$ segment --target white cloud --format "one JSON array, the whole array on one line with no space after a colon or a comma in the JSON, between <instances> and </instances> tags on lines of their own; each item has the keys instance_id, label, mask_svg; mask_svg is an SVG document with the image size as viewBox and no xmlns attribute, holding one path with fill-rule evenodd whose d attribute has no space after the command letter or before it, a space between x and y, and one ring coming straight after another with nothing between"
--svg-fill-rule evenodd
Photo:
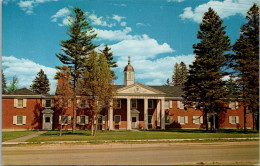
<instances>
[{"instance_id":1,"label":"white cloud","mask_svg":"<svg viewBox=\"0 0 260 166\"><path fill-rule=\"evenodd\" d=\"M29 15L34 14L33 10L34 8L35 7L39 5L37 4L48 2L55 1L59 1L57 0L21 0L18 2L18 6L24 11L25 11L25 13Z\"/></svg>"},{"instance_id":2,"label":"white cloud","mask_svg":"<svg viewBox=\"0 0 260 166\"><path fill-rule=\"evenodd\" d=\"M95 29L94 27L95 32L99 35L97 37L104 40L117 41L128 39L135 39L140 38L140 37L136 35L135 36L128 34L133 31L132 30L130 27L126 27L122 30L107 30Z\"/></svg>"},{"instance_id":3,"label":"white cloud","mask_svg":"<svg viewBox=\"0 0 260 166\"><path fill-rule=\"evenodd\" d=\"M8 84L15 74L18 78L18 84L19 88L25 87L29 88L36 76L38 72L39 72L41 68L47 76L50 82L50 86L51 90L50 93L54 93L56 88L56 80L54 80L54 76L55 76L57 70L54 68L44 66L36 63L28 59L20 59L13 56L3 56L2 59L2 65L4 70L3 71L6 77L7 82Z\"/></svg>"},{"instance_id":4,"label":"white cloud","mask_svg":"<svg viewBox=\"0 0 260 166\"><path fill-rule=\"evenodd\" d=\"M122 26L126 26L127 23L125 22L121 22L120 25Z\"/></svg>"},{"instance_id":5,"label":"white cloud","mask_svg":"<svg viewBox=\"0 0 260 166\"><path fill-rule=\"evenodd\" d=\"M244 16L250 7L252 6L253 2L256 2L257 4L257 0L226 0L222 1L210 0L209 2L198 6L193 10L192 7L187 7L185 8L183 13L179 16L183 19L190 19L194 21L195 22L200 23L202 19L203 15L208 9L210 7L214 9L222 19L238 14L240 14Z\"/></svg>"},{"instance_id":6,"label":"white cloud","mask_svg":"<svg viewBox=\"0 0 260 166\"><path fill-rule=\"evenodd\" d=\"M119 22L123 19L127 18L122 16L117 15L113 15L112 19L113 19Z\"/></svg>"},{"instance_id":7,"label":"white cloud","mask_svg":"<svg viewBox=\"0 0 260 166\"><path fill-rule=\"evenodd\" d=\"M131 56L131 64L134 68L135 72L135 77L137 82L141 82L147 85L162 85L166 82L167 78L171 78L173 71L173 70L175 63L180 63L182 60L187 66L190 64L194 61L195 57L195 56L191 54L189 55L180 55L172 57L169 56L156 59L157 60L144 59L140 60L135 57ZM123 59L121 58L118 62L119 70L122 71L118 74L123 74L123 69L127 63L127 59Z\"/></svg>"},{"instance_id":8,"label":"white cloud","mask_svg":"<svg viewBox=\"0 0 260 166\"><path fill-rule=\"evenodd\" d=\"M97 25L101 26L112 27L116 25L114 24L108 24L101 15L99 18L95 13L92 13L92 14L87 17L92 21L92 25Z\"/></svg>"},{"instance_id":9,"label":"white cloud","mask_svg":"<svg viewBox=\"0 0 260 166\"><path fill-rule=\"evenodd\" d=\"M156 55L164 53L170 53L175 51L166 43L160 44L154 39L148 37L150 36L144 35L131 39L126 39L120 42L113 45L111 45L111 47L113 51L115 56L120 56L120 58L124 58L125 59L129 56L133 57L136 59L144 59L144 57L147 58L154 58Z\"/></svg>"},{"instance_id":10,"label":"white cloud","mask_svg":"<svg viewBox=\"0 0 260 166\"><path fill-rule=\"evenodd\" d=\"M141 22L135 24L138 26L147 26L143 23L139 23Z\"/></svg>"},{"instance_id":11,"label":"white cloud","mask_svg":"<svg viewBox=\"0 0 260 166\"><path fill-rule=\"evenodd\" d=\"M70 10L69 9L65 7L65 8L60 9L55 15L51 16L52 20L52 22L57 22L57 19L60 18L65 18L70 14Z\"/></svg>"}]
</instances>

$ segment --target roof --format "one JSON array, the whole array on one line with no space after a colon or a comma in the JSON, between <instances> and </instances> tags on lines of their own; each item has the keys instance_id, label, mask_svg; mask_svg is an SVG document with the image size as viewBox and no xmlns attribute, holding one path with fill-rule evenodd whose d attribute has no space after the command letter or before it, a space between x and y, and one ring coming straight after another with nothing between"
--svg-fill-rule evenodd
<instances>
[{"instance_id":1,"label":"roof","mask_svg":"<svg viewBox=\"0 0 260 166\"><path fill-rule=\"evenodd\" d=\"M8 93L5 95L41 95L37 93L30 90L26 88L20 88L22 89L18 89L14 91Z\"/></svg>"},{"instance_id":2,"label":"roof","mask_svg":"<svg viewBox=\"0 0 260 166\"><path fill-rule=\"evenodd\" d=\"M166 97L182 97L183 94L184 96L184 91L183 93L182 87L172 86L147 86L150 87L165 93L166 95ZM115 85L116 90L120 89L121 88L125 87L125 85Z\"/></svg>"}]
</instances>

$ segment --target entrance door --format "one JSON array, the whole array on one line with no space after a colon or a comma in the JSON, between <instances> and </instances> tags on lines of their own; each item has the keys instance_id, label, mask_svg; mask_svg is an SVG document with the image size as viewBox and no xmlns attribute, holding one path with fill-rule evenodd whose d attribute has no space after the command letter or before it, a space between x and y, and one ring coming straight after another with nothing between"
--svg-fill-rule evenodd
<instances>
[{"instance_id":1,"label":"entrance door","mask_svg":"<svg viewBox=\"0 0 260 166\"><path fill-rule=\"evenodd\" d=\"M52 130L52 114L46 114L44 115L43 116L43 130Z\"/></svg>"},{"instance_id":2,"label":"entrance door","mask_svg":"<svg viewBox=\"0 0 260 166\"><path fill-rule=\"evenodd\" d=\"M139 127L139 118L138 120L139 116L137 115L132 115L132 119L130 120L132 120L132 124L131 125L132 129L138 129Z\"/></svg>"}]
</instances>

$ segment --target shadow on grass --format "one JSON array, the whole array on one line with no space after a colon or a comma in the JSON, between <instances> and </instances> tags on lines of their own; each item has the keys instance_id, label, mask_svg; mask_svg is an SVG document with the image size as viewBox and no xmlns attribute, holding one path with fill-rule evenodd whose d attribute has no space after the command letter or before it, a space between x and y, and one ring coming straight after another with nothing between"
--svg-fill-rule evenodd
<instances>
[{"instance_id":1,"label":"shadow on grass","mask_svg":"<svg viewBox=\"0 0 260 166\"><path fill-rule=\"evenodd\" d=\"M244 130L242 129L215 129L214 131L203 129L170 129L166 130L148 130L151 132L159 132L157 131L164 132L174 132L189 133L244 133ZM247 133L257 133L257 130L247 130Z\"/></svg>"}]
</instances>

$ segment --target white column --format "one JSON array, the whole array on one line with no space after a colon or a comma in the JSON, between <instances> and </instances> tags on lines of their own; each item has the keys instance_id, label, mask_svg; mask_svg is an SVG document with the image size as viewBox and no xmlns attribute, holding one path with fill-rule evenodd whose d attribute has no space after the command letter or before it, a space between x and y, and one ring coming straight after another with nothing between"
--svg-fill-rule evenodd
<instances>
[{"instance_id":1,"label":"white column","mask_svg":"<svg viewBox=\"0 0 260 166\"><path fill-rule=\"evenodd\" d=\"M113 106L112 108L113 104L113 101L111 101L111 107L109 107L109 112L108 119L109 123L108 121L109 129L110 130L114 130L113 119Z\"/></svg>"},{"instance_id":2,"label":"white column","mask_svg":"<svg viewBox=\"0 0 260 166\"><path fill-rule=\"evenodd\" d=\"M161 99L161 129L164 130L165 130L165 110L164 105L165 99L163 99L165 98Z\"/></svg>"},{"instance_id":3,"label":"white column","mask_svg":"<svg viewBox=\"0 0 260 166\"><path fill-rule=\"evenodd\" d=\"M131 113L130 104L131 98L127 98L127 130L131 130Z\"/></svg>"},{"instance_id":4,"label":"white column","mask_svg":"<svg viewBox=\"0 0 260 166\"><path fill-rule=\"evenodd\" d=\"M159 128L160 124L160 112L161 108L160 110L161 107L160 102L161 104L160 100L157 100L157 125Z\"/></svg>"},{"instance_id":5,"label":"white column","mask_svg":"<svg viewBox=\"0 0 260 166\"><path fill-rule=\"evenodd\" d=\"M146 97L144 100L144 129L147 130L148 130L148 100Z\"/></svg>"}]
</instances>

